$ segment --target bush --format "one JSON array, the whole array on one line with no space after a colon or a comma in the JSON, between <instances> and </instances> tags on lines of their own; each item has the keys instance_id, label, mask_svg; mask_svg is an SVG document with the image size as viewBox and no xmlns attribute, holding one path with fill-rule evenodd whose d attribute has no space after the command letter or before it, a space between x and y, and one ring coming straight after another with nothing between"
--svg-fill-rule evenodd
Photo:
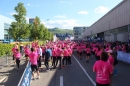
<instances>
[{"instance_id":1,"label":"bush","mask_svg":"<svg viewBox=\"0 0 130 86\"><path fill-rule=\"evenodd\" d=\"M11 54L13 45L11 44L4 44L0 43L0 57L7 54Z\"/></svg>"}]
</instances>

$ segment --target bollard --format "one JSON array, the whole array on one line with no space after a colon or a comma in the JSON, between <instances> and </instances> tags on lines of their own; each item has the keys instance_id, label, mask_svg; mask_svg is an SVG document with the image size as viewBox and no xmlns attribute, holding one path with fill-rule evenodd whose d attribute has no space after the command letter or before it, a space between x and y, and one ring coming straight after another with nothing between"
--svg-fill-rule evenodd
<instances>
[{"instance_id":1,"label":"bollard","mask_svg":"<svg viewBox=\"0 0 130 86\"><path fill-rule=\"evenodd\" d=\"M6 54L6 64L8 67L8 54Z\"/></svg>"}]
</instances>

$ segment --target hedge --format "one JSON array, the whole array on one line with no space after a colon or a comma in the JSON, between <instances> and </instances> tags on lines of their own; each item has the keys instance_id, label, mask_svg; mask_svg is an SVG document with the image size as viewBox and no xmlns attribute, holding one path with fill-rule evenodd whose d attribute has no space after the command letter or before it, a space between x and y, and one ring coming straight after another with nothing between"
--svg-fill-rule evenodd
<instances>
[{"instance_id":1,"label":"hedge","mask_svg":"<svg viewBox=\"0 0 130 86\"><path fill-rule=\"evenodd\" d=\"M11 54L12 50L11 52L13 45L11 44L6 44L0 43L0 57L7 54Z\"/></svg>"}]
</instances>

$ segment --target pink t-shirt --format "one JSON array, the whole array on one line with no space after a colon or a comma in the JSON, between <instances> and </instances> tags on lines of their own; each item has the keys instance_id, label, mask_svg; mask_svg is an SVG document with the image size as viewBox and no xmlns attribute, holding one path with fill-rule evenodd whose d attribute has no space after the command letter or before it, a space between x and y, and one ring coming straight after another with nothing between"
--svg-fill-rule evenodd
<instances>
[{"instance_id":1,"label":"pink t-shirt","mask_svg":"<svg viewBox=\"0 0 130 86\"><path fill-rule=\"evenodd\" d=\"M108 61L111 65L113 68L114 59L111 55L108 59Z\"/></svg>"},{"instance_id":2,"label":"pink t-shirt","mask_svg":"<svg viewBox=\"0 0 130 86\"><path fill-rule=\"evenodd\" d=\"M55 49L53 50L52 51L52 56L56 57L57 56L56 51L56 49Z\"/></svg>"},{"instance_id":3,"label":"pink t-shirt","mask_svg":"<svg viewBox=\"0 0 130 86\"><path fill-rule=\"evenodd\" d=\"M12 49L13 56L14 55L16 50L14 46Z\"/></svg>"},{"instance_id":4,"label":"pink t-shirt","mask_svg":"<svg viewBox=\"0 0 130 86\"><path fill-rule=\"evenodd\" d=\"M38 54L35 52L31 52L29 55L30 61L32 65L37 65Z\"/></svg>"},{"instance_id":5,"label":"pink t-shirt","mask_svg":"<svg viewBox=\"0 0 130 86\"><path fill-rule=\"evenodd\" d=\"M15 56L16 59L20 59L21 55L20 52L15 52L14 56Z\"/></svg>"},{"instance_id":6,"label":"pink t-shirt","mask_svg":"<svg viewBox=\"0 0 130 86\"><path fill-rule=\"evenodd\" d=\"M82 52L82 46L78 46L78 52Z\"/></svg>"},{"instance_id":7,"label":"pink t-shirt","mask_svg":"<svg viewBox=\"0 0 130 86\"><path fill-rule=\"evenodd\" d=\"M102 84L109 84L110 82L110 75L112 74L113 70L112 66L107 62L106 62L99 60L98 62L97 60L93 67L93 69L96 73L96 82Z\"/></svg>"},{"instance_id":8,"label":"pink t-shirt","mask_svg":"<svg viewBox=\"0 0 130 86\"><path fill-rule=\"evenodd\" d=\"M42 47L42 53L45 53L45 47Z\"/></svg>"},{"instance_id":9,"label":"pink t-shirt","mask_svg":"<svg viewBox=\"0 0 130 86\"><path fill-rule=\"evenodd\" d=\"M90 48L86 48L86 53L90 53L91 49L90 51Z\"/></svg>"},{"instance_id":10,"label":"pink t-shirt","mask_svg":"<svg viewBox=\"0 0 130 86\"><path fill-rule=\"evenodd\" d=\"M101 50L99 51L97 51L96 55L99 56L101 56L102 52Z\"/></svg>"},{"instance_id":11,"label":"pink t-shirt","mask_svg":"<svg viewBox=\"0 0 130 86\"><path fill-rule=\"evenodd\" d=\"M69 54L66 48L63 52L63 56L68 56Z\"/></svg>"},{"instance_id":12,"label":"pink t-shirt","mask_svg":"<svg viewBox=\"0 0 130 86\"><path fill-rule=\"evenodd\" d=\"M29 55L30 53L30 49L26 47L24 52L25 52L26 55Z\"/></svg>"},{"instance_id":13,"label":"pink t-shirt","mask_svg":"<svg viewBox=\"0 0 130 86\"><path fill-rule=\"evenodd\" d=\"M73 55L72 54L72 50L73 49L69 48L68 49L69 56Z\"/></svg>"},{"instance_id":14,"label":"pink t-shirt","mask_svg":"<svg viewBox=\"0 0 130 86\"><path fill-rule=\"evenodd\" d=\"M64 51L60 48L57 48L57 56L61 56L61 55L63 52Z\"/></svg>"}]
</instances>

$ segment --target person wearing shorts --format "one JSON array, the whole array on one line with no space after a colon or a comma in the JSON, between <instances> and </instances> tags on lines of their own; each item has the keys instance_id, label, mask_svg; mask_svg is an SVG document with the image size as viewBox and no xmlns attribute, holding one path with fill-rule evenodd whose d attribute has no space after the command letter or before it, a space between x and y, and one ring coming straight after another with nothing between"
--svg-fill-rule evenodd
<instances>
[{"instance_id":1,"label":"person wearing shorts","mask_svg":"<svg viewBox=\"0 0 130 86\"><path fill-rule=\"evenodd\" d=\"M32 75L32 79L35 80L34 73L36 70L37 74L39 80L40 78L40 76L38 66L37 60L38 58L38 53L35 52L34 48L31 48L31 53L29 55L31 65Z\"/></svg>"},{"instance_id":2,"label":"person wearing shorts","mask_svg":"<svg viewBox=\"0 0 130 86\"><path fill-rule=\"evenodd\" d=\"M90 54L91 50L89 46L87 46L86 49L86 62L88 63L89 62Z\"/></svg>"}]
</instances>

